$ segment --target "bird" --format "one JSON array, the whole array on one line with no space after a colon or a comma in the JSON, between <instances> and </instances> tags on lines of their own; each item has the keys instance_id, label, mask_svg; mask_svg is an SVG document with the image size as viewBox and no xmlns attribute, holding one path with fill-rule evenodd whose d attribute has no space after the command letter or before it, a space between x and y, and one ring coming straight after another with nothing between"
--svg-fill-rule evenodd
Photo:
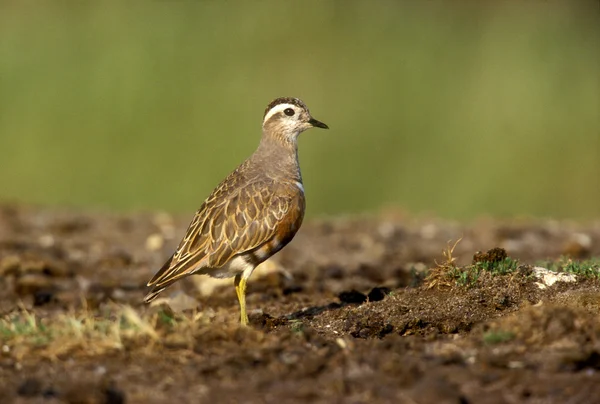
<instances>
[{"instance_id":1,"label":"bird","mask_svg":"<svg viewBox=\"0 0 600 404\"><path fill-rule=\"evenodd\" d=\"M330 129L326 124L313 118L306 104L298 98L280 97L269 103L263 114L262 133L259 144L254 153L226 177L212 192L196 212L176 250L146 285L152 288L143 300L148 303L155 299L160 293L180 279L195 274L202 274L218 278L233 278L240 309L240 324L246 327L249 322L246 310L246 294L247 282L255 268L278 252L292 240L302 224L306 206L303 182L298 159L298 136L312 127Z\"/></svg>"}]
</instances>

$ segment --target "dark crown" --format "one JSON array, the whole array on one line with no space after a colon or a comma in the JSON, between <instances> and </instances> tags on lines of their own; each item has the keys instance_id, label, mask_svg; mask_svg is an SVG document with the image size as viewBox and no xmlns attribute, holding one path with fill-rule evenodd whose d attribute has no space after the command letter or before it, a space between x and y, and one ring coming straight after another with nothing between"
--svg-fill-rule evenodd
<instances>
[{"instance_id":1,"label":"dark crown","mask_svg":"<svg viewBox=\"0 0 600 404\"><path fill-rule=\"evenodd\" d=\"M263 115L263 119L270 110L274 107L281 104L291 104L303 109L307 110L308 109L306 105L299 99L291 97L280 97L270 102L266 109L265 110Z\"/></svg>"}]
</instances>

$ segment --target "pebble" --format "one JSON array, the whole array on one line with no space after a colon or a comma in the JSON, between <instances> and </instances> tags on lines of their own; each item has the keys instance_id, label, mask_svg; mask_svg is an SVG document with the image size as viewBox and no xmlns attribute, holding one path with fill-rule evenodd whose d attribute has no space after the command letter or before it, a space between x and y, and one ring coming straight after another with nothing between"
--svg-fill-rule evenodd
<instances>
[{"instance_id":1,"label":"pebble","mask_svg":"<svg viewBox=\"0 0 600 404\"><path fill-rule=\"evenodd\" d=\"M147 237L146 242L146 249L150 251L156 251L162 248L164 244L164 239L162 235L157 233L154 233Z\"/></svg>"},{"instance_id":2,"label":"pebble","mask_svg":"<svg viewBox=\"0 0 600 404\"><path fill-rule=\"evenodd\" d=\"M338 346L343 349L346 349L348 345L347 345L346 341L342 338L338 337L335 341Z\"/></svg>"},{"instance_id":3,"label":"pebble","mask_svg":"<svg viewBox=\"0 0 600 404\"><path fill-rule=\"evenodd\" d=\"M38 244L39 243L41 247L46 248L52 247L55 243L55 241L54 237L50 234L45 234L41 236L40 236L38 240Z\"/></svg>"}]
</instances>

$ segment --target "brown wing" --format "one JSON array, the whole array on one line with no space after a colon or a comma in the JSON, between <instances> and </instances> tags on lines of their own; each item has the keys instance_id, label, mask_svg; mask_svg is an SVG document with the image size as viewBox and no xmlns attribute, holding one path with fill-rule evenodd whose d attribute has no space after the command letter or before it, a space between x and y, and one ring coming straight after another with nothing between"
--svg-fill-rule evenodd
<instances>
[{"instance_id":1,"label":"brown wing","mask_svg":"<svg viewBox=\"0 0 600 404\"><path fill-rule=\"evenodd\" d=\"M246 185L224 198L216 192L208 198L196 214L177 250L172 258L147 284L157 289L167 285L202 268L218 268L224 265L234 256L254 249L268 242L276 236L278 225L290 210L297 195L293 187L280 184L268 179L263 179Z\"/></svg>"}]
</instances>

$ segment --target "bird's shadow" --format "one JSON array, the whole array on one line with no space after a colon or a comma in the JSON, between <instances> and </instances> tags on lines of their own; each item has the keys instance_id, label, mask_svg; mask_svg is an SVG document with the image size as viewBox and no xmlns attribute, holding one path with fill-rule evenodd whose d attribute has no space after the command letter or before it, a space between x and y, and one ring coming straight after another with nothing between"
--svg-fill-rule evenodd
<instances>
[{"instance_id":1,"label":"bird's shadow","mask_svg":"<svg viewBox=\"0 0 600 404\"><path fill-rule=\"evenodd\" d=\"M383 300L386 295L390 293L390 289L386 287L374 287L368 294L364 294L355 290L346 291L337 295L341 302L332 302L328 304L310 307L288 314L275 318L266 313L262 313L260 319L256 318L256 323L260 324L264 327L270 328L296 321L304 319L309 319L328 311L337 310L349 305L354 305Z\"/></svg>"},{"instance_id":2,"label":"bird's shadow","mask_svg":"<svg viewBox=\"0 0 600 404\"><path fill-rule=\"evenodd\" d=\"M266 313L250 315L250 323L259 328L266 330L270 330L304 319L309 319L324 312L332 310L338 310L347 304L344 303L332 302L332 303L325 305L311 307L288 314L283 315L278 317L274 317Z\"/></svg>"}]
</instances>

